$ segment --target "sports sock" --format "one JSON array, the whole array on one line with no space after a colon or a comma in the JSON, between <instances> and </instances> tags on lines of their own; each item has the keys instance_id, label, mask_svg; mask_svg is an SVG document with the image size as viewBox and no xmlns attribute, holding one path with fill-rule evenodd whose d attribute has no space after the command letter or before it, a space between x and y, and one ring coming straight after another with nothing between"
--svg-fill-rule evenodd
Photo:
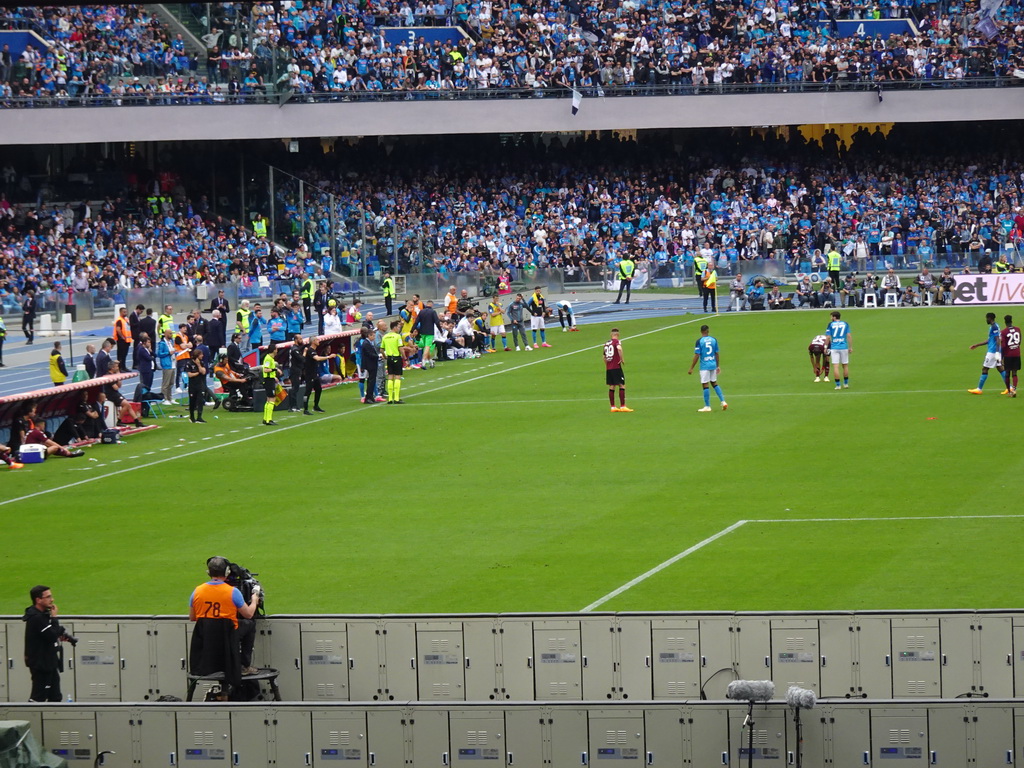
<instances>
[{"instance_id":1,"label":"sports sock","mask_svg":"<svg viewBox=\"0 0 1024 768\"><path fill-rule=\"evenodd\" d=\"M848 385L849 379L848 377L844 377L844 385Z\"/></svg>"},{"instance_id":2,"label":"sports sock","mask_svg":"<svg viewBox=\"0 0 1024 768\"><path fill-rule=\"evenodd\" d=\"M703 395L705 406L710 407L710 389L706 388L703 391Z\"/></svg>"},{"instance_id":3,"label":"sports sock","mask_svg":"<svg viewBox=\"0 0 1024 768\"><path fill-rule=\"evenodd\" d=\"M268 399L264 406L264 421L271 421L273 413L274 405L272 401Z\"/></svg>"},{"instance_id":4,"label":"sports sock","mask_svg":"<svg viewBox=\"0 0 1024 768\"><path fill-rule=\"evenodd\" d=\"M980 377L978 387L978 389L983 389L984 386L987 379L988 373L983 373Z\"/></svg>"},{"instance_id":5,"label":"sports sock","mask_svg":"<svg viewBox=\"0 0 1024 768\"><path fill-rule=\"evenodd\" d=\"M1016 372L1015 371L1012 375L1012 389L1016 389L1018 381L1018 376Z\"/></svg>"},{"instance_id":6,"label":"sports sock","mask_svg":"<svg viewBox=\"0 0 1024 768\"><path fill-rule=\"evenodd\" d=\"M537 334L536 330L531 330L531 332L534 345L535 344L537 343Z\"/></svg>"},{"instance_id":7,"label":"sports sock","mask_svg":"<svg viewBox=\"0 0 1024 768\"><path fill-rule=\"evenodd\" d=\"M507 349L508 348L508 344L507 339L504 335L501 340L502 340L503 348Z\"/></svg>"},{"instance_id":8,"label":"sports sock","mask_svg":"<svg viewBox=\"0 0 1024 768\"><path fill-rule=\"evenodd\" d=\"M395 400L400 400L401 379L396 379L394 382L394 394Z\"/></svg>"},{"instance_id":9,"label":"sports sock","mask_svg":"<svg viewBox=\"0 0 1024 768\"><path fill-rule=\"evenodd\" d=\"M394 398L393 396L394 388L394 380L388 378L386 382L386 387L387 399L390 403Z\"/></svg>"},{"instance_id":10,"label":"sports sock","mask_svg":"<svg viewBox=\"0 0 1024 768\"><path fill-rule=\"evenodd\" d=\"M624 388L619 388L619 398L620 406L625 406L626 402L626 394Z\"/></svg>"},{"instance_id":11,"label":"sports sock","mask_svg":"<svg viewBox=\"0 0 1024 768\"><path fill-rule=\"evenodd\" d=\"M719 399L719 400L724 402L724 396L721 389L719 385L715 384L714 387L715 392Z\"/></svg>"},{"instance_id":12,"label":"sports sock","mask_svg":"<svg viewBox=\"0 0 1024 768\"><path fill-rule=\"evenodd\" d=\"M546 343L546 333L545 329L541 329L540 332L541 339L541 343Z\"/></svg>"},{"instance_id":13,"label":"sports sock","mask_svg":"<svg viewBox=\"0 0 1024 768\"><path fill-rule=\"evenodd\" d=\"M496 337L492 335L490 338L490 347L492 350L495 349L496 345Z\"/></svg>"},{"instance_id":14,"label":"sports sock","mask_svg":"<svg viewBox=\"0 0 1024 768\"><path fill-rule=\"evenodd\" d=\"M608 390L609 401L611 406L615 408L615 392L613 388Z\"/></svg>"},{"instance_id":15,"label":"sports sock","mask_svg":"<svg viewBox=\"0 0 1024 768\"><path fill-rule=\"evenodd\" d=\"M365 380L360 380L358 385L359 389L360 396L361 398L365 397Z\"/></svg>"},{"instance_id":16,"label":"sports sock","mask_svg":"<svg viewBox=\"0 0 1024 768\"><path fill-rule=\"evenodd\" d=\"M834 380L836 387L839 387L840 385L840 380L839 378L835 378Z\"/></svg>"}]
</instances>

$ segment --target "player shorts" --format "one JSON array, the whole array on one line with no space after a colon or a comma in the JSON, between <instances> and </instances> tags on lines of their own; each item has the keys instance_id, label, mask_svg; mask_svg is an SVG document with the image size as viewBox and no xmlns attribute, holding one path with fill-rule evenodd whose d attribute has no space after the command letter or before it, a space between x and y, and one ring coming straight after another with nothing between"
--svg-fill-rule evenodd
<instances>
[{"instance_id":1,"label":"player shorts","mask_svg":"<svg viewBox=\"0 0 1024 768\"><path fill-rule=\"evenodd\" d=\"M545 328L544 318L540 316L531 316L531 330L540 330Z\"/></svg>"},{"instance_id":2,"label":"player shorts","mask_svg":"<svg viewBox=\"0 0 1024 768\"><path fill-rule=\"evenodd\" d=\"M717 369L712 369L708 370L702 369L700 371L700 379L702 384L709 383L715 383L717 380Z\"/></svg>"},{"instance_id":3,"label":"player shorts","mask_svg":"<svg viewBox=\"0 0 1024 768\"><path fill-rule=\"evenodd\" d=\"M493 324L490 328L490 333L492 336L499 335L506 336L506 329L504 325L500 325L494 326Z\"/></svg>"},{"instance_id":4,"label":"player shorts","mask_svg":"<svg viewBox=\"0 0 1024 768\"><path fill-rule=\"evenodd\" d=\"M993 353L986 353L983 365L984 368L996 368L1002 365L1002 358L1001 353L997 352Z\"/></svg>"},{"instance_id":5,"label":"player shorts","mask_svg":"<svg viewBox=\"0 0 1024 768\"><path fill-rule=\"evenodd\" d=\"M622 368L606 369L606 384L609 386L625 386L625 376Z\"/></svg>"},{"instance_id":6,"label":"player shorts","mask_svg":"<svg viewBox=\"0 0 1024 768\"><path fill-rule=\"evenodd\" d=\"M390 376L401 376L403 372L402 356L386 356L386 374Z\"/></svg>"},{"instance_id":7,"label":"player shorts","mask_svg":"<svg viewBox=\"0 0 1024 768\"><path fill-rule=\"evenodd\" d=\"M1008 356L1003 359L1004 370L1013 372L1021 370L1021 356Z\"/></svg>"},{"instance_id":8,"label":"player shorts","mask_svg":"<svg viewBox=\"0 0 1024 768\"><path fill-rule=\"evenodd\" d=\"M815 355L820 355L825 353L825 346L818 344L811 344L808 348L810 354Z\"/></svg>"},{"instance_id":9,"label":"player shorts","mask_svg":"<svg viewBox=\"0 0 1024 768\"><path fill-rule=\"evenodd\" d=\"M420 337L420 340L418 345L422 348L427 349L432 348L435 340L435 335L425 335Z\"/></svg>"},{"instance_id":10,"label":"player shorts","mask_svg":"<svg viewBox=\"0 0 1024 768\"><path fill-rule=\"evenodd\" d=\"M849 349L831 349L831 363L836 364L848 364L849 360Z\"/></svg>"}]
</instances>

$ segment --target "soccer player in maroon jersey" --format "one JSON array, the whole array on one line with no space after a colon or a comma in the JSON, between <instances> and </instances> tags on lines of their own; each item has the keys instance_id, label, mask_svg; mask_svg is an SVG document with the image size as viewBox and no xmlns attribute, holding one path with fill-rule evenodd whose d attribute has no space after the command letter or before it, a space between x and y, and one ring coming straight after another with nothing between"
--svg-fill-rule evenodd
<instances>
[{"instance_id":1,"label":"soccer player in maroon jersey","mask_svg":"<svg viewBox=\"0 0 1024 768\"><path fill-rule=\"evenodd\" d=\"M619 338L619 331L616 327L610 331L610 338L603 347L603 353L606 365L606 380L609 390L609 400L612 412L633 412L633 409L626 407L625 378L622 368L623 362L622 348ZM618 388L619 406L615 406L615 392Z\"/></svg>"},{"instance_id":2,"label":"soccer player in maroon jersey","mask_svg":"<svg viewBox=\"0 0 1024 768\"><path fill-rule=\"evenodd\" d=\"M1018 372L1021 367L1021 330L1013 325L1013 320L1011 314L1004 316L1005 328L1000 332L1001 348L1003 364L1008 389L1000 394L1007 394L1011 397L1016 397L1016 393L1018 378Z\"/></svg>"}]
</instances>

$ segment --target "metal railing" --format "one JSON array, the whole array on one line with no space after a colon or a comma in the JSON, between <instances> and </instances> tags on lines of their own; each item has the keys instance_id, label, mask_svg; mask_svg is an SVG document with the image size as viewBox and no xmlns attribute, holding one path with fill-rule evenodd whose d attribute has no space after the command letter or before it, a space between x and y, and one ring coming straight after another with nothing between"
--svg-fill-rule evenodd
<instances>
[{"instance_id":1,"label":"metal railing","mask_svg":"<svg viewBox=\"0 0 1024 768\"><path fill-rule=\"evenodd\" d=\"M12 96L0 99L0 108L100 107L312 103L420 101L511 100L550 98L569 99L573 91L564 87L443 90L351 90L303 93L277 89L270 85L230 93L224 85L201 93L183 93L67 94L40 96ZM634 97L712 95L874 92L884 93L893 91L1002 88L1023 86L1024 80L1016 77L976 77L957 80L923 79L872 81L867 80L814 82L786 81L771 83L727 83L696 86L689 84L656 84L577 88L584 98L605 97Z\"/></svg>"}]
</instances>

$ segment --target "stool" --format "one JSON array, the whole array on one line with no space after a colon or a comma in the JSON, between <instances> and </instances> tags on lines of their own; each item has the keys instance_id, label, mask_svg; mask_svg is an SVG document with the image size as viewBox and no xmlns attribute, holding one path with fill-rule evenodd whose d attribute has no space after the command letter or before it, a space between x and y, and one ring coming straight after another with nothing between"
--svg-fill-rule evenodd
<instances>
[{"instance_id":1,"label":"stool","mask_svg":"<svg viewBox=\"0 0 1024 768\"><path fill-rule=\"evenodd\" d=\"M864 295L864 302L863 304L864 308L877 308L877 298L875 293L866 291Z\"/></svg>"},{"instance_id":2,"label":"stool","mask_svg":"<svg viewBox=\"0 0 1024 768\"><path fill-rule=\"evenodd\" d=\"M922 288L922 295L921 306L932 306L933 302L933 295L932 291L926 288Z\"/></svg>"},{"instance_id":3,"label":"stool","mask_svg":"<svg viewBox=\"0 0 1024 768\"><path fill-rule=\"evenodd\" d=\"M257 674L249 675L242 675L241 680L245 682L250 681L267 681L272 693L272 701L282 701L277 684L278 670L273 668L261 668ZM187 674L188 683L186 701L191 702L198 683L203 680L224 682L224 672L217 672L204 675Z\"/></svg>"},{"instance_id":4,"label":"stool","mask_svg":"<svg viewBox=\"0 0 1024 768\"><path fill-rule=\"evenodd\" d=\"M890 291L886 293L884 300L884 307L898 307L899 298L898 294L894 291Z\"/></svg>"}]
</instances>

